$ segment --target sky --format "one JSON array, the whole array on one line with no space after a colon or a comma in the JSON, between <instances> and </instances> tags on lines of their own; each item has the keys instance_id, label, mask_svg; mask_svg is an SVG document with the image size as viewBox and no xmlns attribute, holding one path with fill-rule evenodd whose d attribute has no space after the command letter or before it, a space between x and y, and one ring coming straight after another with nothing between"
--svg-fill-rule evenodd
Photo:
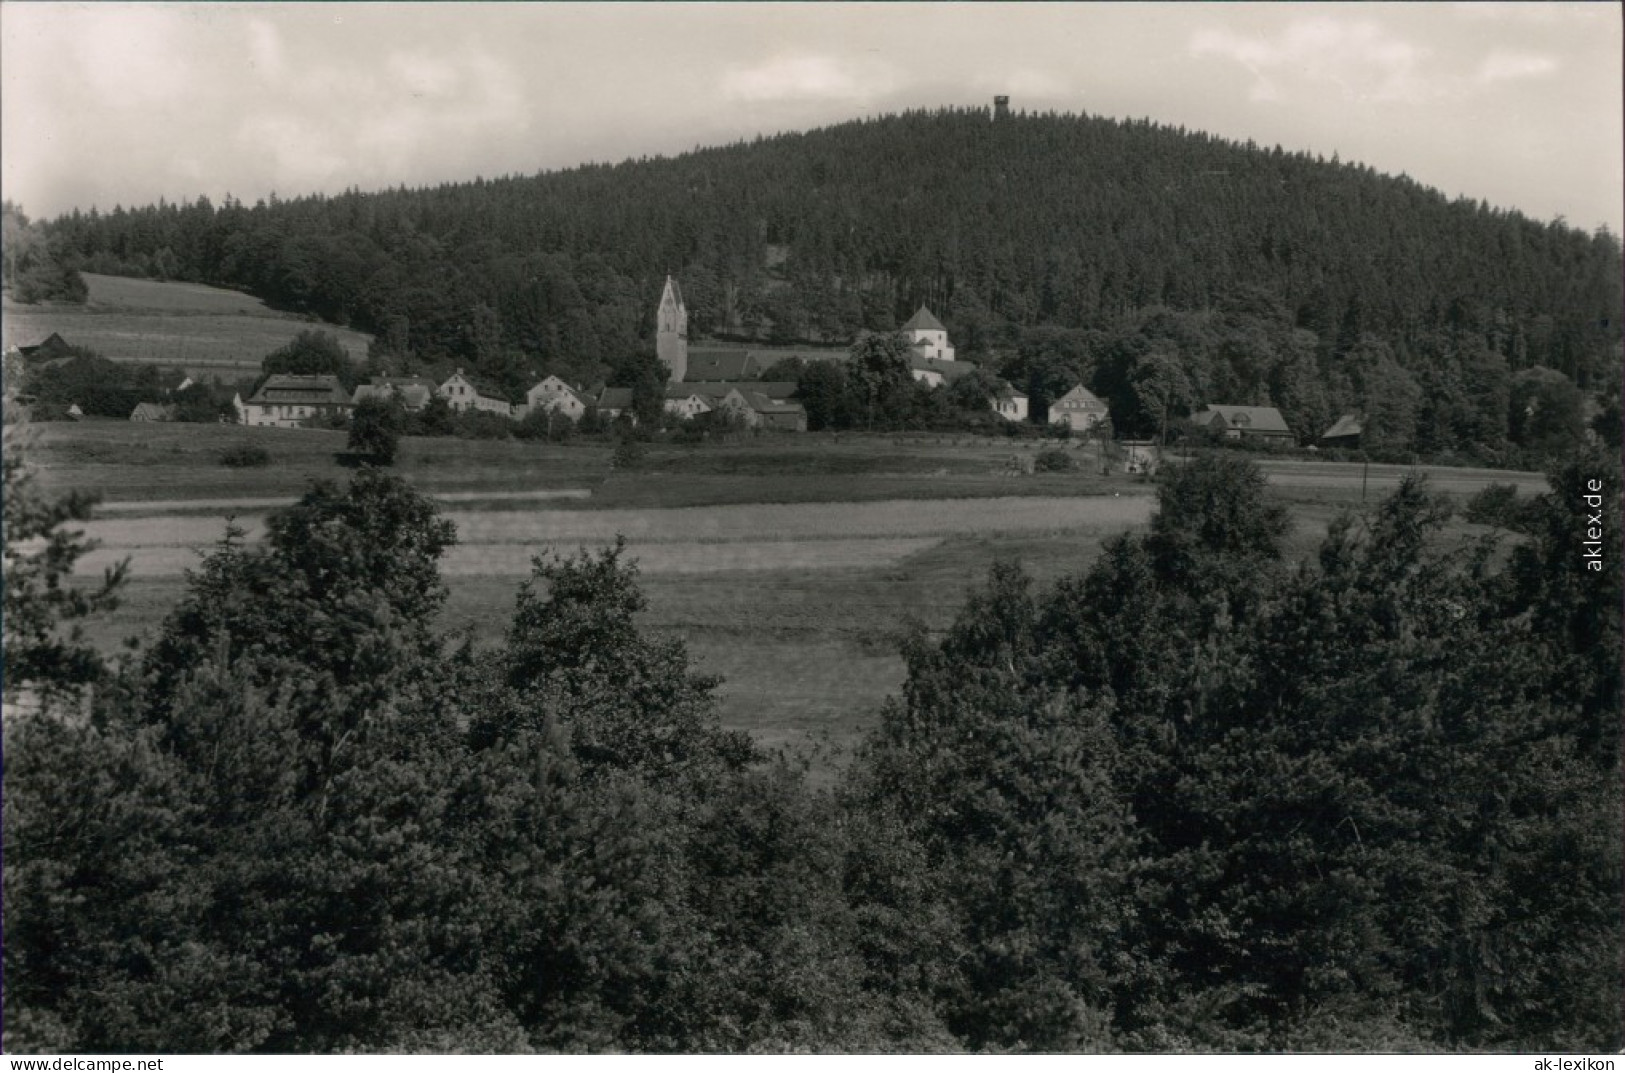
<instances>
[{"instance_id":1,"label":"sky","mask_svg":"<svg viewBox=\"0 0 1625 1073\"><path fill-rule=\"evenodd\" d=\"M1009 94L1014 109L1151 120L1355 162L1537 218L1625 232L1621 7L1611 3L1358 3L1354 4L562 3L67 3L3 0L0 4L0 191L36 219L78 209L232 196L245 200L471 180L658 155L917 107L989 106L994 94Z\"/></svg>"}]
</instances>

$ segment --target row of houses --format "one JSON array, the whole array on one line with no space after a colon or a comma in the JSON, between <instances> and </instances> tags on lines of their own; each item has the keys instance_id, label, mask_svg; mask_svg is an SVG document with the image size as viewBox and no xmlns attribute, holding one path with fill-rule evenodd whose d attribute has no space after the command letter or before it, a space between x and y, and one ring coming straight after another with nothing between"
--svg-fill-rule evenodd
<instances>
[{"instance_id":1,"label":"row of houses","mask_svg":"<svg viewBox=\"0 0 1625 1073\"><path fill-rule=\"evenodd\" d=\"M240 423L253 426L298 427L310 421L341 419L365 399L395 400L410 413L424 409L434 397L443 398L450 410L480 412L517 420L534 413L552 413L578 421L593 409L606 420L632 414L632 389L607 387L593 393L550 375L527 390L524 404L511 403L496 387L458 370L442 384L423 377L376 377L350 394L335 375L276 374L267 378L248 400L233 399ZM667 412L687 419L719 411L745 427L805 431L807 414L801 404L790 399L796 388L795 382L718 382L668 383L663 404Z\"/></svg>"}]
</instances>

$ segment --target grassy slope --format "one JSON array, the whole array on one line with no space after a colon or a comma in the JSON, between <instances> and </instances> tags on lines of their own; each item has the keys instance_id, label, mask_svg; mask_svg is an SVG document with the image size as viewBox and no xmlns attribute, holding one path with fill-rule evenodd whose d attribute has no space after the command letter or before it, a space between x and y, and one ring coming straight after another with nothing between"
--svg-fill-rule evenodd
<instances>
[{"instance_id":1,"label":"grassy slope","mask_svg":"<svg viewBox=\"0 0 1625 1073\"><path fill-rule=\"evenodd\" d=\"M91 295L86 305L4 303L4 341L7 346L33 344L56 332L72 344L90 347L109 359L185 368L190 375L216 376L226 380L257 375L263 356L289 342L300 330L318 328L336 335L355 361L365 359L369 340L364 333L309 321L268 308L256 298L234 291L186 283L168 283L84 274Z\"/></svg>"}]
</instances>

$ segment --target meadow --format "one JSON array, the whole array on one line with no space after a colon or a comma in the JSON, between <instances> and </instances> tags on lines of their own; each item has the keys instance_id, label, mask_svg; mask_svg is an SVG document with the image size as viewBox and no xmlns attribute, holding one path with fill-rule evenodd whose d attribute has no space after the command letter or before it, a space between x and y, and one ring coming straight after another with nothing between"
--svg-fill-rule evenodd
<instances>
[{"instance_id":1,"label":"meadow","mask_svg":"<svg viewBox=\"0 0 1625 1073\"><path fill-rule=\"evenodd\" d=\"M1072 447L1078 469L1060 474L1020 474L1010 461L1033 444L952 436L843 437L779 435L692 446L651 444L638 470L612 470L607 444L405 439L396 472L441 503L462 541L443 561L450 593L442 626L481 645L499 643L533 556L627 540L649 602L644 627L685 641L699 669L720 675L722 719L770 746L820 747L819 765L834 765L871 724L882 701L900 687L904 673L896 642L911 622L940 630L997 559L1017 559L1041 583L1084 569L1112 535L1145 525L1154 507L1154 486L1140 477L1102 475L1092 447ZM104 502L87 529L103 546L81 564L87 574L129 557L134 575L121 609L92 626L91 637L109 651L152 631L182 593L185 573L222 533L227 514L254 537L269 510L296 497L313 478L345 479L342 432L86 421L34 427L30 454L46 487L94 491ZM1265 458L1260 463L1297 524L1287 546L1292 557L1310 555L1333 516L1392 489L1408 468ZM1434 469L1429 481L1459 500L1491 482L1514 483L1526 494L1544 490L1540 474ZM233 470L218 464L221 450L246 442L266 447L273 460L265 469ZM1479 528L1456 522L1449 538L1472 536Z\"/></svg>"},{"instance_id":2,"label":"meadow","mask_svg":"<svg viewBox=\"0 0 1625 1073\"><path fill-rule=\"evenodd\" d=\"M370 340L368 335L271 309L258 299L240 292L196 284L140 280L85 273L90 299L83 305L52 304L26 305L5 301L3 327L5 346L38 344L55 331L71 344L91 348L113 361L151 364L183 369L193 377L217 377L224 381L257 376L263 356L290 342L299 331L317 328L335 335L355 361L364 360Z\"/></svg>"}]
</instances>

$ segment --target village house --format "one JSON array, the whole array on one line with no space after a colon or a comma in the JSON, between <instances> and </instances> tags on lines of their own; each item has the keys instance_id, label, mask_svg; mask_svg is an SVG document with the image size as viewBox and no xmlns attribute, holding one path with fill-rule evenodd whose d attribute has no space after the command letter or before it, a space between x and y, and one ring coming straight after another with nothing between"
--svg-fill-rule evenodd
<instances>
[{"instance_id":1,"label":"village house","mask_svg":"<svg viewBox=\"0 0 1625 1073\"><path fill-rule=\"evenodd\" d=\"M1080 383L1050 404L1048 421L1053 425L1065 425L1074 433L1088 432L1105 422L1110 415L1107 405Z\"/></svg>"},{"instance_id":2,"label":"village house","mask_svg":"<svg viewBox=\"0 0 1625 1073\"><path fill-rule=\"evenodd\" d=\"M606 387L600 391L596 404L599 415L606 420L614 420L624 415L631 421L636 422L636 416L632 409L633 397L633 389L624 387Z\"/></svg>"},{"instance_id":3,"label":"village house","mask_svg":"<svg viewBox=\"0 0 1625 1073\"><path fill-rule=\"evenodd\" d=\"M496 414L505 417L513 417L513 406L502 393L492 385L476 381L466 376L460 368L437 389L437 394L446 399L451 409L461 411L474 410Z\"/></svg>"},{"instance_id":4,"label":"village house","mask_svg":"<svg viewBox=\"0 0 1625 1073\"><path fill-rule=\"evenodd\" d=\"M1001 381L990 401L993 411L1008 421L1017 422L1025 422L1029 414L1029 399L1027 395L1015 388L1007 382Z\"/></svg>"},{"instance_id":5,"label":"village house","mask_svg":"<svg viewBox=\"0 0 1625 1073\"><path fill-rule=\"evenodd\" d=\"M762 423L762 417L738 388L734 387L715 400L712 408L715 413L749 428L759 427Z\"/></svg>"},{"instance_id":6,"label":"village house","mask_svg":"<svg viewBox=\"0 0 1625 1073\"><path fill-rule=\"evenodd\" d=\"M1292 433L1277 408L1271 407L1212 404L1191 415L1189 420L1194 427L1223 438L1274 441L1291 441Z\"/></svg>"},{"instance_id":7,"label":"village house","mask_svg":"<svg viewBox=\"0 0 1625 1073\"><path fill-rule=\"evenodd\" d=\"M803 432L807 430L807 417L805 409L800 403L784 399L775 399L752 389L752 385L741 385L741 393L756 415L758 427L762 427L786 431Z\"/></svg>"},{"instance_id":8,"label":"village house","mask_svg":"<svg viewBox=\"0 0 1625 1073\"><path fill-rule=\"evenodd\" d=\"M694 385L673 383L667 385L663 407L665 412L682 419L692 419L702 414L711 412L713 408L709 400L702 394L693 390Z\"/></svg>"},{"instance_id":9,"label":"village house","mask_svg":"<svg viewBox=\"0 0 1625 1073\"><path fill-rule=\"evenodd\" d=\"M272 374L246 402L234 398L240 421L244 425L295 428L311 420L347 417L353 406L350 395L336 376L329 374Z\"/></svg>"},{"instance_id":10,"label":"village house","mask_svg":"<svg viewBox=\"0 0 1625 1073\"><path fill-rule=\"evenodd\" d=\"M436 393L437 386L433 380L423 377L408 376L398 377L372 377L368 384L359 386L354 393L353 401L358 405L369 398L387 402L392 400L397 401L407 412L418 412L425 408Z\"/></svg>"},{"instance_id":11,"label":"village house","mask_svg":"<svg viewBox=\"0 0 1625 1073\"><path fill-rule=\"evenodd\" d=\"M550 410L578 421L595 405L592 399L557 376L550 375L530 388L526 393L525 414L536 413Z\"/></svg>"}]
</instances>

